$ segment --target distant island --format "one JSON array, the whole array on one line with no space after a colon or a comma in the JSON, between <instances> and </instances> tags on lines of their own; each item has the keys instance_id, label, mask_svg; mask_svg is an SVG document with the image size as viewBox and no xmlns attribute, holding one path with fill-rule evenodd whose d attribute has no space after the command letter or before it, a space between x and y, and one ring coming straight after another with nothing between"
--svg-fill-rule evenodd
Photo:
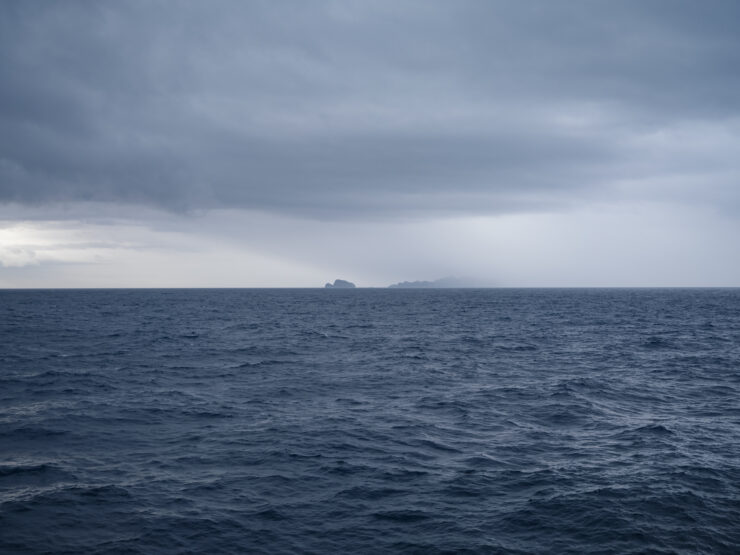
<instances>
[{"instance_id":1,"label":"distant island","mask_svg":"<svg viewBox=\"0 0 740 555\"><path fill-rule=\"evenodd\" d=\"M389 288L453 288L468 287L469 285L461 279L452 276L430 281L414 281L412 282L406 281L390 285Z\"/></svg>"},{"instance_id":2,"label":"distant island","mask_svg":"<svg viewBox=\"0 0 740 555\"><path fill-rule=\"evenodd\" d=\"M324 287L327 288L354 288L356 287L354 283L344 280L340 279L336 279L333 284L327 282Z\"/></svg>"}]
</instances>

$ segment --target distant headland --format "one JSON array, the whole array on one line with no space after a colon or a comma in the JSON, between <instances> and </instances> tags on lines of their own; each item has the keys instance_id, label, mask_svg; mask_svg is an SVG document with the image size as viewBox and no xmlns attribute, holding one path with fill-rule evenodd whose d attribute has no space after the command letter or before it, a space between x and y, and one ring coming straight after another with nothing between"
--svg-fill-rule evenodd
<instances>
[{"instance_id":1,"label":"distant headland","mask_svg":"<svg viewBox=\"0 0 740 555\"><path fill-rule=\"evenodd\" d=\"M356 287L354 283L345 280L339 279L335 279L334 284L326 283L324 287L327 288L354 288Z\"/></svg>"},{"instance_id":2,"label":"distant headland","mask_svg":"<svg viewBox=\"0 0 740 555\"><path fill-rule=\"evenodd\" d=\"M386 286L389 288L414 289L429 288L466 288L478 286L474 280L464 278L460 278L452 276L448 276L432 281L424 281L420 280L414 281L405 281ZM355 284L349 281L341 279L335 279L333 283L326 283L323 288L330 289L338 288L341 289L349 289L356 288Z\"/></svg>"},{"instance_id":3,"label":"distant headland","mask_svg":"<svg viewBox=\"0 0 740 555\"><path fill-rule=\"evenodd\" d=\"M459 278L450 276L451 277L446 277L432 281L414 281L412 282L406 281L390 285L389 288L455 288L468 287L469 285L463 280Z\"/></svg>"}]
</instances>

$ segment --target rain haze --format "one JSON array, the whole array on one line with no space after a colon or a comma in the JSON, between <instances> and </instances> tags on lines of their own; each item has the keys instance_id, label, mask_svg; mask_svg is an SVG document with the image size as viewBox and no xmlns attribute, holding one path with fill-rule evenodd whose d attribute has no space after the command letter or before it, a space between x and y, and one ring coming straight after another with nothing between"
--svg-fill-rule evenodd
<instances>
[{"instance_id":1,"label":"rain haze","mask_svg":"<svg viewBox=\"0 0 740 555\"><path fill-rule=\"evenodd\" d=\"M366 287L455 275L484 286L740 286L740 258L735 255L740 234L740 4L736 2L484 1L451 2L407 1L225 2L2 2L0 20L0 287L314 287L341 277Z\"/></svg>"}]
</instances>

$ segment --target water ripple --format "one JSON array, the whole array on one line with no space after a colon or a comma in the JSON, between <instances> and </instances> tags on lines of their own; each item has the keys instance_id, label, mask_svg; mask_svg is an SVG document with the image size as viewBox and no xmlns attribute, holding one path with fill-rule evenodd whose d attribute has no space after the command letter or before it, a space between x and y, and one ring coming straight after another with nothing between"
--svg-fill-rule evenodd
<instances>
[{"instance_id":1,"label":"water ripple","mask_svg":"<svg viewBox=\"0 0 740 555\"><path fill-rule=\"evenodd\" d=\"M740 290L416 290L414 291L221 290L0 291L0 551L11 553L387 553L733 553L740 543Z\"/></svg>"}]
</instances>

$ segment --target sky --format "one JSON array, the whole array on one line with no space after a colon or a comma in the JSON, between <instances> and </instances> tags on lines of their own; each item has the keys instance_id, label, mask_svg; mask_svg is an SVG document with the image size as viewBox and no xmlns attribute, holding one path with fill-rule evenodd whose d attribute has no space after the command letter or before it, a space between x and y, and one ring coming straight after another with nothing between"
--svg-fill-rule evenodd
<instances>
[{"instance_id":1,"label":"sky","mask_svg":"<svg viewBox=\"0 0 740 555\"><path fill-rule=\"evenodd\" d=\"M6 0L0 4L0 287L316 287L340 277L370 287L455 275L478 286L740 286L740 4L736 1L479 0L148 1Z\"/></svg>"}]
</instances>

